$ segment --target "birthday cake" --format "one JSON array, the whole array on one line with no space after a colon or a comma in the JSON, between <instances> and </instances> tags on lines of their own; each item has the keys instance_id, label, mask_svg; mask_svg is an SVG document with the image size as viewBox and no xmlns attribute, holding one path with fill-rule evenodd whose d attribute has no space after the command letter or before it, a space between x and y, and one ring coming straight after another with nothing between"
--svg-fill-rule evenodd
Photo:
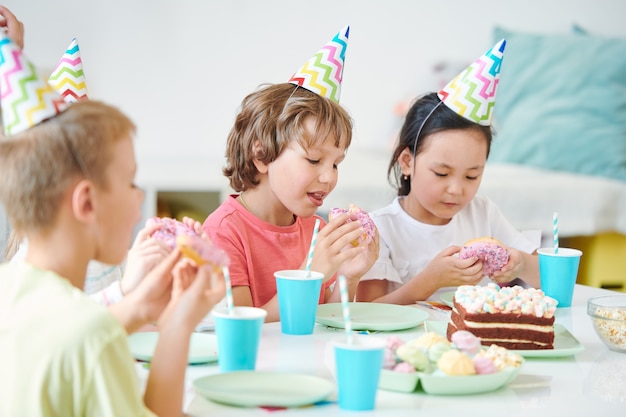
<instances>
[{"instance_id":1,"label":"birthday cake","mask_svg":"<svg viewBox=\"0 0 626 417\"><path fill-rule=\"evenodd\" d=\"M483 345L489 346L493 344L513 350L531 350L554 349L554 316L556 309L557 301L547 296L539 289L530 288L526 289L520 286L506 287L501 287L494 283L490 283L485 286L474 286L466 285L458 287L453 298L454 304L450 320L447 327L447 336L449 340L456 331L463 330L468 331L481 339Z\"/></svg>"}]
</instances>

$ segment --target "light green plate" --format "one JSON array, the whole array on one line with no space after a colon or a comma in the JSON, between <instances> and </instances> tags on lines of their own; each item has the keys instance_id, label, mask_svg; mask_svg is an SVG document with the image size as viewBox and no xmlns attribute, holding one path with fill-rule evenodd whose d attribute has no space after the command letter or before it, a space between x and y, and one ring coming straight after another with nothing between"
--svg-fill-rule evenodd
<instances>
[{"instance_id":1,"label":"light green plate","mask_svg":"<svg viewBox=\"0 0 626 417\"><path fill-rule=\"evenodd\" d=\"M421 373L420 378L422 388L427 394L442 395L463 395L483 393L496 390L506 385L518 375L523 364L517 367L510 367L496 373L479 375L449 376L443 374L439 371L433 374Z\"/></svg>"},{"instance_id":2,"label":"light green plate","mask_svg":"<svg viewBox=\"0 0 626 417\"><path fill-rule=\"evenodd\" d=\"M571 356L584 350L584 346L563 326L557 323L554 326L555 336L554 349L524 350L510 350L526 358L539 357L544 358L562 357ZM424 328L428 331L433 331L446 336L447 322L441 321L427 321Z\"/></svg>"},{"instance_id":3,"label":"light green plate","mask_svg":"<svg viewBox=\"0 0 626 417\"><path fill-rule=\"evenodd\" d=\"M420 373L406 373L396 372L386 369L382 369L380 375L378 387L381 389L390 391L405 392L409 393L415 391L420 377Z\"/></svg>"},{"instance_id":4,"label":"light green plate","mask_svg":"<svg viewBox=\"0 0 626 417\"><path fill-rule=\"evenodd\" d=\"M392 304L377 303L371 302L353 302L349 304L351 321L353 330L390 331L407 329L417 326L425 321L429 316L427 312L417 308ZM345 327L341 303L329 303L319 305L317 310L316 321L321 324L332 327L341 328Z\"/></svg>"},{"instance_id":5,"label":"light green plate","mask_svg":"<svg viewBox=\"0 0 626 417\"><path fill-rule=\"evenodd\" d=\"M493 374L458 376L450 376L443 374L440 370L432 374L419 372L413 373L405 373L395 372L385 369L381 370L379 382L379 388L384 390L411 393L416 390L419 382L423 391L428 394L439 395L463 395L483 393L496 390L504 386L510 382L519 374L522 364L518 367L512 367Z\"/></svg>"},{"instance_id":6,"label":"light green plate","mask_svg":"<svg viewBox=\"0 0 626 417\"><path fill-rule=\"evenodd\" d=\"M234 372L211 375L193 380L193 386L196 392L206 398L215 402L234 406L247 407L269 406L278 407L298 407L312 404L326 399L334 391L334 384L328 380L314 376L298 374L278 372L250 371L238 371Z\"/></svg>"},{"instance_id":7,"label":"light green plate","mask_svg":"<svg viewBox=\"0 0 626 417\"><path fill-rule=\"evenodd\" d=\"M449 291L441 294L440 297L441 301L450 307L454 307L453 303L454 295L456 291Z\"/></svg>"},{"instance_id":8,"label":"light green plate","mask_svg":"<svg viewBox=\"0 0 626 417\"><path fill-rule=\"evenodd\" d=\"M217 350L217 339L215 335L202 333L192 333L190 343L188 362L190 364L199 364L216 362L218 357ZM135 359L150 362L154 353L159 336L159 332L137 332L128 337L129 346L131 353Z\"/></svg>"}]
</instances>

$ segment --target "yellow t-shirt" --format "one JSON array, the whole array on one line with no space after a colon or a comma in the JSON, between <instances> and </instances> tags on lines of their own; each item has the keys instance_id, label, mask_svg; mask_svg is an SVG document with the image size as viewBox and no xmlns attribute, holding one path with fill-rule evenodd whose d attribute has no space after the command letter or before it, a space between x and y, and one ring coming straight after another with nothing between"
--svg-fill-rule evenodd
<instances>
[{"instance_id":1,"label":"yellow t-shirt","mask_svg":"<svg viewBox=\"0 0 626 417\"><path fill-rule=\"evenodd\" d=\"M38 269L24 262L0 265L0 416L64 416L150 416L154 415L144 406L133 359L128 348L126 332L122 326L103 306L99 305L63 278L52 272Z\"/></svg>"}]
</instances>

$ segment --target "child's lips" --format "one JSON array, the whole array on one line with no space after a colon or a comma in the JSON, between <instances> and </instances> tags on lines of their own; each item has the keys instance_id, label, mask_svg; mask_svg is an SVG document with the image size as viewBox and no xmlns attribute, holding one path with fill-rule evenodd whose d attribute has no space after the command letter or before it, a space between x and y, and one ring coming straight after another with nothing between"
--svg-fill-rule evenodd
<instances>
[{"instance_id":1,"label":"child's lips","mask_svg":"<svg viewBox=\"0 0 626 417\"><path fill-rule=\"evenodd\" d=\"M318 207L323 205L323 201L326 195L325 193L308 193L308 196L311 201Z\"/></svg>"}]
</instances>

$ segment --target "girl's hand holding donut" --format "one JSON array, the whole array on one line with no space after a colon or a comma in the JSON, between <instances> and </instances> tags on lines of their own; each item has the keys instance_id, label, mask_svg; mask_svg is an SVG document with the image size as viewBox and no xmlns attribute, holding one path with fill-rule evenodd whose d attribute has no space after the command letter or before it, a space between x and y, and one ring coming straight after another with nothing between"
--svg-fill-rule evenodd
<instances>
[{"instance_id":1,"label":"girl's hand holding donut","mask_svg":"<svg viewBox=\"0 0 626 417\"><path fill-rule=\"evenodd\" d=\"M510 254L508 262L501 270L495 271L491 277L495 282L502 283L510 282L517 278L521 276L524 269L524 259L520 251L512 248L507 248Z\"/></svg>"},{"instance_id":2,"label":"girl's hand holding donut","mask_svg":"<svg viewBox=\"0 0 626 417\"><path fill-rule=\"evenodd\" d=\"M450 246L441 252L431 260L420 274L435 282L435 290L443 287L465 285L476 285L483 278L483 263L476 257L470 257L465 259L461 259L455 255L462 249L457 246Z\"/></svg>"}]
</instances>

